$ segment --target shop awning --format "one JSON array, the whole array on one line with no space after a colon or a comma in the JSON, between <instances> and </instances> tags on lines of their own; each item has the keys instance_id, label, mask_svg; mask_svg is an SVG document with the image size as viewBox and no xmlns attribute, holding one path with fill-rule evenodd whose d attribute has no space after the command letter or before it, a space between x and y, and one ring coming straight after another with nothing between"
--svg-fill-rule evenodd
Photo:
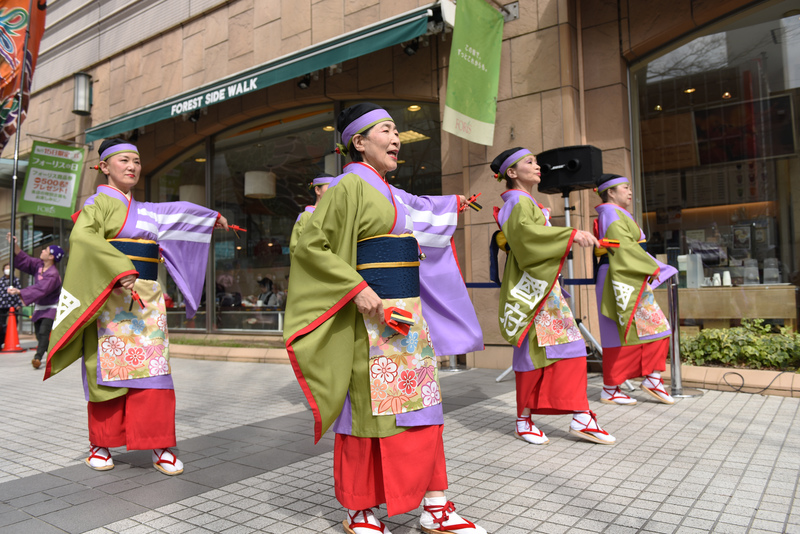
<instances>
[{"instance_id":1,"label":"shop awning","mask_svg":"<svg viewBox=\"0 0 800 534\"><path fill-rule=\"evenodd\" d=\"M311 72L411 40L426 33L429 17L435 3L408 12L312 46L245 71L150 105L89 128L86 132L86 142L109 137L205 107L289 80L301 77Z\"/></svg>"}]
</instances>

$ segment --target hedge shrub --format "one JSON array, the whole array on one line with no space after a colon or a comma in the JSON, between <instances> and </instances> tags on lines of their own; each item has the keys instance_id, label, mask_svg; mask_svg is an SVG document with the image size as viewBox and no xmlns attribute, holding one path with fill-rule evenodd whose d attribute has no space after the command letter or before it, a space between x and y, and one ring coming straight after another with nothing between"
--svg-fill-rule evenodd
<instances>
[{"instance_id":1,"label":"hedge shrub","mask_svg":"<svg viewBox=\"0 0 800 534\"><path fill-rule=\"evenodd\" d=\"M681 339L681 359L684 363L692 365L717 365L758 369L797 370L800 366L800 334L786 327L781 328L779 333L773 333L771 325L765 325L762 319L744 320L741 326L724 329L704 329L696 336Z\"/></svg>"}]
</instances>

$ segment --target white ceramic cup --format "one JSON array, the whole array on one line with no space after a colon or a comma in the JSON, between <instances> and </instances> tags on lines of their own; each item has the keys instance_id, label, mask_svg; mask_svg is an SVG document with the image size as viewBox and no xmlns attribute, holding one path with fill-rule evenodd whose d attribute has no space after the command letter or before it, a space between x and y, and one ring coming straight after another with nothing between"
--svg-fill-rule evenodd
<instances>
[{"instance_id":1,"label":"white ceramic cup","mask_svg":"<svg viewBox=\"0 0 800 534\"><path fill-rule=\"evenodd\" d=\"M260 307L263 306L264 306L264 301L262 300L257 300L256 305Z\"/></svg>"},{"instance_id":2,"label":"white ceramic cup","mask_svg":"<svg viewBox=\"0 0 800 534\"><path fill-rule=\"evenodd\" d=\"M720 286L722 285L721 278L719 273L714 273L712 278L713 286Z\"/></svg>"},{"instance_id":3,"label":"white ceramic cup","mask_svg":"<svg viewBox=\"0 0 800 534\"><path fill-rule=\"evenodd\" d=\"M732 284L730 271L724 271L722 275L722 285L725 286L730 287Z\"/></svg>"}]
</instances>

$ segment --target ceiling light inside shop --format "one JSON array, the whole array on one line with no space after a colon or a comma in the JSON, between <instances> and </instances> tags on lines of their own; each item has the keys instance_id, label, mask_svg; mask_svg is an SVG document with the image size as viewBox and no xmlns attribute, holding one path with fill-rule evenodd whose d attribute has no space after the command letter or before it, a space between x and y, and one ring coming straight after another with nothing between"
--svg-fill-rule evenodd
<instances>
[{"instance_id":1,"label":"ceiling light inside shop","mask_svg":"<svg viewBox=\"0 0 800 534\"><path fill-rule=\"evenodd\" d=\"M236 250L241 250L242 248L242 246L236 246Z\"/></svg>"},{"instance_id":2,"label":"ceiling light inside shop","mask_svg":"<svg viewBox=\"0 0 800 534\"><path fill-rule=\"evenodd\" d=\"M420 110L421 108L421 106L415 104L413 105L409 105L407 109L412 112L416 112Z\"/></svg>"},{"instance_id":3,"label":"ceiling light inside shop","mask_svg":"<svg viewBox=\"0 0 800 534\"><path fill-rule=\"evenodd\" d=\"M662 111L663 109L661 105L659 104L657 104L654 108L655 111Z\"/></svg>"},{"instance_id":4,"label":"ceiling light inside shop","mask_svg":"<svg viewBox=\"0 0 800 534\"><path fill-rule=\"evenodd\" d=\"M420 133L416 132L412 130L407 131L399 133L399 137L401 144L407 144L419 141L429 140L430 138Z\"/></svg>"},{"instance_id":5,"label":"ceiling light inside shop","mask_svg":"<svg viewBox=\"0 0 800 534\"><path fill-rule=\"evenodd\" d=\"M199 158L195 158L195 162L201 163L205 163L207 160L208 159L201 157L197 157Z\"/></svg>"},{"instance_id":6,"label":"ceiling light inside shop","mask_svg":"<svg viewBox=\"0 0 800 534\"><path fill-rule=\"evenodd\" d=\"M690 94L695 92L696 90L696 88L691 87L686 89L683 91L687 94Z\"/></svg>"},{"instance_id":7,"label":"ceiling light inside shop","mask_svg":"<svg viewBox=\"0 0 800 534\"><path fill-rule=\"evenodd\" d=\"M397 163L400 164L406 163L405 162L405 160L397 160Z\"/></svg>"},{"instance_id":8,"label":"ceiling light inside shop","mask_svg":"<svg viewBox=\"0 0 800 534\"><path fill-rule=\"evenodd\" d=\"M722 96L723 99L728 99L732 98L732 94L729 92L727 91L723 93Z\"/></svg>"},{"instance_id":9,"label":"ceiling light inside shop","mask_svg":"<svg viewBox=\"0 0 800 534\"><path fill-rule=\"evenodd\" d=\"M331 132L335 130L334 126L328 125L327 125L322 128L322 129L327 132Z\"/></svg>"}]
</instances>

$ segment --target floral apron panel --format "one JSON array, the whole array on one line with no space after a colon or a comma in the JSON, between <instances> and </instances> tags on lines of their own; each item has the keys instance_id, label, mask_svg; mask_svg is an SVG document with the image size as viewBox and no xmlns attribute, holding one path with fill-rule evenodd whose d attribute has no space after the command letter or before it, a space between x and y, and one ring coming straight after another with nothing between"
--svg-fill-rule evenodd
<instances>
[{"instance_id":1,"label":"floral apron panel","mask_svg":"<svg viewBox=\"0 0 800 534\"><path fill-rule=\"evenodd\" d=\"M137 279L134 288L144 304L144 310L136 301L132 302L131 291L120 287L114 289L107 301L97 321L98 331L98 357L102 381L112 381L145 378L171 374L168 351L166 306L160 286L157 281Z\"/></svg>"},{"instance_id":2,"label":"floral apron panel","mask_svg":"<svg viewBox=\"0 0 800 534\"><path fill-rule=\"evenodd\" d=\"M543 347L565 344L575 341L583 340L567 300L563 295L560 284L556 282L534 321L538 346Z\"/></svg>"},{"instance_id":3,"label":"floral apron panel","mask_svg":"<svg viewBox=\"0 0 800 534\"><path fill-rule=\"evenodd\" d=\"M655 300L654 294L649 283L648 283L642 293L639 304L634 317L634 320L639 338L656 335L665 332L669 329L669 324L663 312Z\"/></svg>"},{"instance_id":4,"label":"floral apron panel","mask_svg":"<svg viewBox=\"0 0 800 534\"><path fill-rule=\"evenodd\" d=\"M369 358L371 402L373 415L394 415L418 410L441 403L441 398L438 380L438 369L428 327L421 314L421 300L418 296L399 299L382 299L384 309L395 307L411 313L414 322L405 336L385 324L380 324L377 318L364 316L365 325L369 336L370 348Z\"/></svg>"}]
</instances>

